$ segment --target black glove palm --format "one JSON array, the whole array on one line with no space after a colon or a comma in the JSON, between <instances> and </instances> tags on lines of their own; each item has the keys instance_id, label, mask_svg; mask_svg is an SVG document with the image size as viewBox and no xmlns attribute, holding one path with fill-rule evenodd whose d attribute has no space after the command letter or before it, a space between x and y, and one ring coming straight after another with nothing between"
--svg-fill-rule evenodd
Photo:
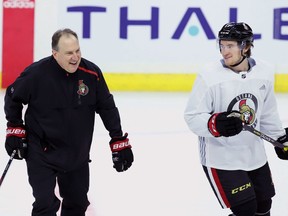
<instances>
[{"instance_id":1,"label":"black glove palm","mask_svg":"<svg viewBox=\"0 0 288 216\"><path fill-rule=\"evenodd\" d=\"M112 158L114 165L113 167L119 172L121 172L127 170L132 164L134 160L133 151L132 153L130 142L129 144L129 139L127 138L128 134L126 132L125 135L121 137L116 137L112 138L110 142L109 142L112 153Z\"/></svg>"},{"instance_id":2,"label":"black glove palm","mask_svg":"<svg viewBox=\"0 0 288 216\"><path fill-rule=\"evenodd\" d=\"M237 111L230 111L232 112L227 112L217 113L213 114L208 121L208 128L211 134L216 137L223 136L227 137L236 135L240 133L242 131L243 127L243 123L239 117L240 117L240 113Z\"/></svg>"},{"instance_id":3,"label":"black glove palm","mask_svg":"<svg viewBox=\"0 0 288 216\"><path fill-rule=\"evenodd\" d=\"M274 147L276 153L279 158L283 160L288 160L288 150L287 148L283 149L282 149L278 147ZM285 128L285 132L287 133L279 138L278 139L277 141L283 144L287 142L288 142L288 128Z\"/></svg>"}]
</instances>

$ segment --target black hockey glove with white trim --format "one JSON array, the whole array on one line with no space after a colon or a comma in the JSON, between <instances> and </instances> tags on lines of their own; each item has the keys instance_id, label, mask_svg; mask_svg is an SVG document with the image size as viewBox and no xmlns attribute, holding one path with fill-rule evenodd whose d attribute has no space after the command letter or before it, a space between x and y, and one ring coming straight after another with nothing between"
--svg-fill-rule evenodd
<instances>
[{"instance_id":1,"label":"black hockey glove with white trim","mask_svg":"<svg viewBox=\"0 0 288 216\"><path fill-rule=\"evenodd\" d=\"M27 152L26 133L24 126L9 127L9 125L6 130L6 134L5 149L10 157L13 151L13 150L17 150L15 155L14 158L17 159L21 160L26 157Z\"/></svg>"},{"instance_id":2,"label":"black hockey glove with white trim","mask_svg":"<svg viewBox=\"0 0 288 216\"><path fill-rule=\"evenodd\" d=\"M288 128L285 128L285 130L286 134L280 137L279 137L277 141L281 143L285 146L287 146L283 149L282 149L278 147L274 147L276 153L279 158L283 160L288 160L288 132Z\"/></svg>"},{"instance_id":3,"label":"black hockey glove with white trim","mask_svg":"<svg viewBox=\"0 0 288 216\"><path fill-rule=\"evenodd\" d=\"M132 152L131 148L132 148L127 137L129 133L125 133L125 135L121 137L116 137L112 138L110 142L109 142L112 153L112 158L114 165L113 167L119 172L126 171L132 164L134 160L133 152Z\"/></svg>"},{"instance_id":4,"label":"black hockey glove with white trim","mask_svg":"<svg viewBox=\"0 0 288 216\"><path fill-rule=\"evenodd\" d=\"M243 123L240 118L239 119L240 113L237 111L232 111L228 112L216 113L211 116L208 121L208 128L211 134L216 137L224 136L225 137L233 136L238 134L242 131L243 127Z\"/></svg>"}]
</instances>

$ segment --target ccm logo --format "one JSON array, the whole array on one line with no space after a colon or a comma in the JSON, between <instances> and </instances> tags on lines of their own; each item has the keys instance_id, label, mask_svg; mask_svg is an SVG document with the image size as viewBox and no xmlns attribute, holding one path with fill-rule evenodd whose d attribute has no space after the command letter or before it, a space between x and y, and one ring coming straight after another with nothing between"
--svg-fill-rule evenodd
<instances>
[{"instance_id":1,"label":"ccm logo","mask_svg":"<svg viewBox=\"0 0 288 216\"><path fill-rule=\"evenodd\" d=\"M236 194L237 193L245 190L253 186L251 184L250 182L246 184L232 190L231 192L232 194Z\"/></svg>"}]
</instances>

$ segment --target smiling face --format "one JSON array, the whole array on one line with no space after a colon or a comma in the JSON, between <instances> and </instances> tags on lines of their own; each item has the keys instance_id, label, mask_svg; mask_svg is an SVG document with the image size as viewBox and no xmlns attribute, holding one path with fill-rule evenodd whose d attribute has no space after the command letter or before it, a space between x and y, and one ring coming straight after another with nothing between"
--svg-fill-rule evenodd
<instances>
[{"instance_id":1,"label":"smiling face","mask_svg":"<svg viewBox=\"0 0 288 216\"><path fill-rule=\"evenodd\" d=\"M231 41L221 40L219 45L220 47L220 51L224 60L225 64L225 65L230 66L228 65L233 65L241 61L242 59L241 50L237 42L238 41ZM245 50L242 51L245 53Z\"/></svg>"},{"instance_id":2,"label":"smiling face","mask_svg":"<svg viewBox=\"0 0 288 216\"><path fill-rule=\"evenodd\" d=\"M54 57L57 62L63 69L69 73L73 73L76 72L81 60L81 53L78 39L73 35L71 34L63 34L59 40L57 48L52 50L52 53Z\"/></svg>"},{"instance_id":3,"label":"smiling face","mask_svg":"<svg viewBox=\"0 0 288 216\"><path fill-rule=\"evenodd\" d=\"M242 41L240 46L239 42L231 40L220 40L219 43L220 52L223 58L225 65L229 68L236 72L244 71L248 71L250 67L247 58L249 58L251 54L251 44L246 44L246 43Z\"/></svg>"}]
</instances>

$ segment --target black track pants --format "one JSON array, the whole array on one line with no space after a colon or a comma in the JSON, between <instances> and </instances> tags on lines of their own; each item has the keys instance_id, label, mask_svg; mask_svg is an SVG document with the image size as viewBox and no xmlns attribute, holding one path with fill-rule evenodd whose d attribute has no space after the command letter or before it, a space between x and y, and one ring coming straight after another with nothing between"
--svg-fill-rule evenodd
<instances>
[{"instance_id":1,"label":"black track pants","mask_svg":"<svg viewBox=\"0 0 288 216\"><path fill-rule=\"evenodd\" d=\"M56 182L58 182L60 196L64 199L62 201L61 212L61 216L84 216L89 203L87 196L88 191L89 187L89 167L88 163L80 168L76 170L68 172L60 172L56 170L44 165L40 163L36 163L31 161L27 161L28 170L29 182L33 190L33 194L35 201L33 204L32 216L56 216L56 212L59 210L61 202L55 195L55 190Z\"/></svg>"}]
</instances>

